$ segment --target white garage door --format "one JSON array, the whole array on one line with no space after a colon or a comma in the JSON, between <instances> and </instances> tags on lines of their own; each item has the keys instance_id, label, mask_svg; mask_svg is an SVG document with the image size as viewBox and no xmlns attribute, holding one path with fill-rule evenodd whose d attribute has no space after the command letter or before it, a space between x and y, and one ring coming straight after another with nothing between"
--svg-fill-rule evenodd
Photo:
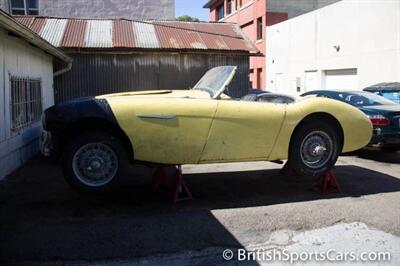
<instances>
[{"instance_id":1,"label":"white garage door","mask_svg":"<svg viewBox=\"0 0 400 266\"><path fill-rule=\"evenodd\" d=\"M334 90L358 90L358 80L357 69L342 69L340 70L328 70L324 71L325 75L325 79L324 86L325 89Z\"/></svg>"}]
</instances>

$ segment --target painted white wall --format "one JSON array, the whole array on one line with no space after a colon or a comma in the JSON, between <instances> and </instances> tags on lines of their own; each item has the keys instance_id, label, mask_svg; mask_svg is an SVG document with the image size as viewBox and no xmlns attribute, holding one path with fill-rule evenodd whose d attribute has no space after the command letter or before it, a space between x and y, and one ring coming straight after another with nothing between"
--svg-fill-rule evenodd
<instances>
[{"instance_id":1,"label":"painted white wall","mask_svg":"<svg viewBox=\"0 0 400 266\"><path fill-rule=\"evenodd\" d=\"M300 83L301 92L305 92L306 82L306 72L315 71L314 81L322 90L325 85L325 71L334 70L357 69L357 80L353 89L361 89L379 82L400 81L400 0L386 0L382 1L370 0L344 0L336 3L267 28L266 58L267 62L267 90L277 91L275 78L277 73L281 73L280 82L280 92L297 94L296 84ZM338 51L335 47L341 47Z\"/></svg>"},{"instance_id":2,"label":"painted white wall","mask_svg":"<svg viewBox=\"0 0 400 266\"><path fill-rule=\"evenodd\" d=\"M42 90L42 98L43 108L47 108L54 104L53 85L53 70L52 57L41 50L30 45L19 38L8 35L5 31L0 28L0 126L0 179L14 170L37 153L39 148L38 141L41 130L41 124L39 122L17 133L12 133L10 129L10 111L9 107L10 91L10 76L16 76L37 78L41 78Z\"/></svg>"}]
</instances>

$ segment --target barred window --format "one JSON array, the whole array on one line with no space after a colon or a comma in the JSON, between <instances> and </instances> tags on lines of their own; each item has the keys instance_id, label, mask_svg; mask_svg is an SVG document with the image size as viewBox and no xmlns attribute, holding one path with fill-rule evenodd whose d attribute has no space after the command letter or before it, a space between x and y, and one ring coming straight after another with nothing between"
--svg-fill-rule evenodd
<instances>
[{"instance_id":1,"label":"barred window","mask_svg":"<svg viewBox=\"0 0 400 266\"><path fill-rule=\"evenodd\" d=\"M11 130L15 132L28 126L40 120L42 112L42 98L41 79L22 78L16 77L11 77L10 95L11 97L10 107L11 117Z\"/></svg>"}]
</instances>

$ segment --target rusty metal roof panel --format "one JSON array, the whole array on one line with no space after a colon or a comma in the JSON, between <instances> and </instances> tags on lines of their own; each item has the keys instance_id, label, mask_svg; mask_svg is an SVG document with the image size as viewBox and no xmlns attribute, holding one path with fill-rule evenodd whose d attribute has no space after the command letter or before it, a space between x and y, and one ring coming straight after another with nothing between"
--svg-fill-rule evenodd
<instances>
[{"instance_id":1,"label":"rusty metal roof panel","mask_svg":"<svg viewBox=\"0 0 400 266\"><path fill-rule=\"evenodd\" d=\"M96 19L91 19L34 17L18 16L17 20L21 23L30 28L58 47L71 48L103 48L110 49L114 48L149 49L204 50L214 50L241 51L255 53L259 52L253 43L242 33L240 28L236 24L222 23L205 23L169 21L136 21L121 19L110 20Z\"/></svg>"},{"instance_id":2,"label":"rusty metal roof panel","mask_svg":"<svg viewBox=\"0 0 400 266\"><path fill-rule=\"evenodd\" d=\"M131 23L133 23L134 34L136 47L141 48L162 48L162 46L160 45L154 25L148 22L140 22L136 21Z\"/></svg>"},{"instance_id":3,"label":"rusty metal roof panel","mask_svg":"<svg viewBox=\"0 0 400 266\"><path fill-rule=\"evenodd\" d=\"M25 26L29 28L36 33L39 34L43 28L46 21L46 19L41 17L23 16L18 16L14 17L18 22Z\"/></svg>"},{"instance_id":4,"label":"rusty metal roof panel","mask_svg":"<svg viewBox=\"0 0 400 266\"><path fill-rule=\"evenodd\" d=\"M229 50L248 50L248 48L244 43L244 42L239 39L235 38L232 38L223 36L220 38L222 38L224 42L229 48Z\"/></svg>"},{"instance_id":5,"label":"rusty metal roof panel","mask_svg":"<svg viewBox=\"0 0 400 266\"><path fill-rule=\"evenodd\" d=\"M221 37L227 45L231 50L246 50L251 49L254 47L250 47L243 41L244 37L244 36L240 34L241 33L237 31L236 25L232 24L224 24L224 26L220 28L219 32Z\"/></svg>"},{"instance_id":6,"label":"rusty metal roof panel","mask_svg":"<svg viewBox=\"0 0 400 266\"><path fill-rule=\"evenodd\" d=\"M65 30L67 24L67 20L65 19L47 19L42 30L41 29L40 36L43 38L53 45L57 47L59 47L63 38Z\"/></svg>"},{"instance_id":7,"label":"rusty metal roof panel","mask_svg":"<svg viewBox=\"0 0 400 266\"><path fill-rule=\"evenodd\" d=\"M31 30L38 34L41 32L46 22L46 19L44 18L38 18L34 19L34 20L29 28L31 28Z\"/></svg>"},{"instance_id":8,"label":"rusty metal roof panel","mask_svg":"<svg viewBox=\"0 0 400 266\"><path fill-rule=\"evenodd\" d=\"M247 50L252 53L259 53L259 51L255 44L251 41L241 29L239 25L235 24L232 24L233 31L235 32L237 36L242 39L242 43L236 45L240 46L246 50Z\"/></svg>"},{"instance_id":9,"label":"rusty metal roof panel","mask_svg":"<svg viewBox=\"0 0 400 266\"><path fill-rule=\"evenodd\" d=\"M16 21L25 26L29 28L32 23L35 19L35 17L29 16L16 16L14 17Z\"/></svg>"},{"instance_id":10,"label":"rusty metal roof panel","mask_svg":"<svg viewBox=\"0 0 400 266\"><path fill-rule=\"evenodd\" d=\"M88 23L88 30L86 31L85 40L85 47L88 48L111 48L113 47L112 36L112 21L110 20L89 20Z\"/></svg>"},{"instance_id":11,"label":"rusty metal roof panel","mask_svg":"<svg viewBox=\"0 0 400 266\"><path fill-rule=\"evenodd\" d=\"M134 48L135 46L133 24L131 21L123 20L115 20L117 21L113 21L113 45L114 47L127 48Z\"/></svg>"},{"instance_id":12,"label":"rusty metal roof panel","mask_svg":"<svg viewBox=\"0 0 400 266\"><path fill-rule=\"evenodd\" d=\"M211 25L214 30L215 33L215 31L217 32L221 35L228 37L237 38L241 39L243 37L237 33L234 29L235 29L236 24L228 23L213 23Z\"/></svg>"},{"instance_id":13,"label":"rusty metal roof panel","mask_svg":"<svg viewBox=\"0 0 400 266\"><path fill-rule=\"evenodd\" d=\"M196 29L193 23L183 22L155 22L157 33L162 44L164 48L164 46L168 48L187 49L207 49L207 45L206 45L201 37L201 35Z\"/></svg>"},{"instance_id":14,"label":"rusty metal roof panel","mask_svg":"<svg viewBox=\"0 0 400 266\"><path fill-rule=\"evenodd\" d=\"M212 24L201 23L197 25L196 26L196 30L200 31L202 33L201 37L207 47L207 49L216 50L229 50L229 46L225 43L224 39L220 36L219 29L214 26L216 25Z\"/></svg>"},{"instance_id":15,"label":"rusty metal roof panel","mask_svg":"<svg viewBox=\"0 0 400 266\"><path fill-rule=\"evenodd\" d=\"M182 39L180 35L182 30L176 28L172 25L168 25L159 23L155 23L155 29L161 45L162 47L172 49L172 48L177 49L183 49L188 44L186 43L185 45L184 39Z\"/></svg>"},{"instance_id":16,"label":"rusty metal roof panel","mask_svg":"<svg viewBox=\"0 0 400 266\"><path fill-rule=\"evenodd\" d=\"M87 28L87 22L86 20L82 20L76 19L78 20L69 20L66 26L63 39L61 44L61 47L70 48L80 47L84 47L85 43L85 39Z\"/></svg>"}]
</instances>

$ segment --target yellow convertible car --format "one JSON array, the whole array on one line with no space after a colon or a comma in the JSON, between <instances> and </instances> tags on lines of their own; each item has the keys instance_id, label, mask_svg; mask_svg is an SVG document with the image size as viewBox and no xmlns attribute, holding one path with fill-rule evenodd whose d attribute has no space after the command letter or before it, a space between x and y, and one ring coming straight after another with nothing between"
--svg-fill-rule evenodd
<instances>
[{"instance_id":1,"label":"yellow convertible car","mask_svg":"<svg viewBox=\"0 0 400 266\"><path fill-rule=\"evenodd\" d=\"M345 103L325 98L306 98L289 104L243 101L231 98L224 93L236 72L236 66L224 66L210 69L192 89L131 92L79 99L54 106L46 110L43 116L42 152L47 156L52 155L61 156L65 178L72 186L81 190L93 192L102 191L113 186L124 173L129 164L142 162L167 165L198 164L228 162L289 160L293 168L299 173L306 175L318 175L323 173L335 164L340 153L360 149L369 143L372 133L372 126L367 116L357 109Z\"/></svg>"}]
</instances>

